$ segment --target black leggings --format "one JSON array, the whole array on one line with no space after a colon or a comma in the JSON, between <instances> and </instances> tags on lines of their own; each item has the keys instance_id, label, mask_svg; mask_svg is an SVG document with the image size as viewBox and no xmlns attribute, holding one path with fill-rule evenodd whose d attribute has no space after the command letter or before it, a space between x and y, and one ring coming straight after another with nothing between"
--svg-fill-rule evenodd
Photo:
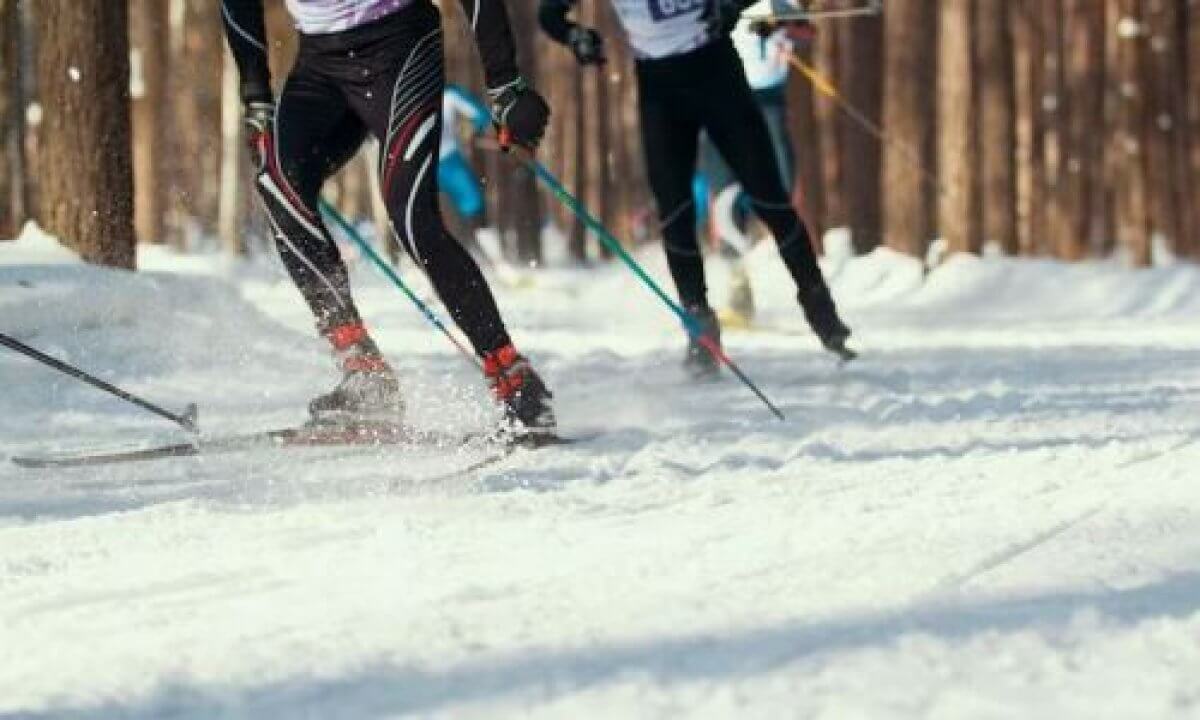
<instances>
[{"instance_id":1,"label":"black leggings","mask_svg":"<svg viewBox=\"0 0 1200 720\"><path fill-rule=\"evenodd\" d=\"M419 0L411 6L374 23L341 33L301 37L299 55L277 103L276 125L265 171L258 177L258 187L272 221L281 258L323 329L360 321L350 293L346 267L317 209L321 184L355 155L369 132L381 142L380 183L393 231L411 257L426 270L439 297L481 356L510 343L490 289L473 259L444 228L438 204L437 169L441 131L441 109L444 80L440 13L426 0Z\"/></svg>"},{"instance_id":2,"label":"black leggings","mask_svg":"<svg viewBox=\"0 0 1200 720\"><path fill-rule=\"evenodd\" d=\"M639 109L643 144L651 187L657 202L668 263L681 300L686 305L708 306L702 256L697 239L692 183L696 167L699 132L704 129L747 193L754 210L773 233L783 260L799 289L807 294L824 285L806 227L793 208L783 184L768 128L746 79L743 67L730 41L724 39L683 55L637 62Z\"/></svg>"}]
</instances>

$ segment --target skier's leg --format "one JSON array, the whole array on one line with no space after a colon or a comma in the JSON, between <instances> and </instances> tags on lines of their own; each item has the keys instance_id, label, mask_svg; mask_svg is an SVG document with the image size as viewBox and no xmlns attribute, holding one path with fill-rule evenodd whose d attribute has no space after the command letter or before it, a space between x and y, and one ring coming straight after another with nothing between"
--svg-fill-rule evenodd
<instances>
[{"instance_id":1,"label":"skier's leg","mask_svg":"<svg viewBox=\"0 0 1200 720\"><path fill-rule=\"evenodd\" d=\"M662 77L652 68L638 64L640 130L649 183L656 202L660 227L669 268L682 304L691 307L708 307L703 261L696 230L696 210L693 198L692 185L697 164L699 124L687 110L673 101L669 79Z\"/></svg>"},{"instance_id":2,"label":"skier's leg","mask_svg":"<svg viewBox=\"0 0 1200 720\"><path fill-rule=\"evenodd\" d=\"M358 321L358 314L351 297L347 271L336 246L318 212L319 191L326 177L340 167L365 136L365 128L348 110L336 91L298 71L288 81L277 103L275 126L265 168L257 180L257 186L269 215L282 261L313 313L321 330Z\"/></svg>"},{"instance_id":3,"label":"skier's leg","mask_svg":"<svg viewBox=\"0 0 1200 720\"><path fill-rule=\"evenodd\" d=\"M704 334L720 344L720 329L716 317L708 302L702 255L697 236L695 203L693 197L693 178L696 170L699 134L698 124L689 109L674 96L672 79L675 69L645 63L638 65L640 125L649 181L656 201L667 260L682 305L698 322ZM696 377L712 376L720 370L713 355L693 338L689 338L684 364L685 370Z\"/></svg>"},{"instance_id":4,"label":"skier's leg","mask_svg":"<svg viewBox=\"0 0 1200 720\"><path fill-rule=\"evenodd\" d=\"M712 63L712 82L723 88L722 94L713 93L703 104L704 126L746 191L755 212L771 230L783 260L797 286L799 301L811 326L827 348L840 353L850 332L840 319L819 267L807 228L792 206L784 185L765 121L757 105L732 45L726 44L721 61Z\"/></svg>"},{"instance_id":5,"label":"skier's leg","mask_svg":"<svg viewBox=\"0 0 1200 720\"><path fill-rule=\"evenodd\" d=\"M476 262L444 226L438 202L437 166L441 133L441 100L444 84L441 21L439 12L429 3L417 3L395 14L395 35L387 42L364 47L357 57L371 72L363 92L347 88L347 99L382 144L379 182L394 233L416 263L424 269L439 297L483 361L484 370L511 417L531 431L552 431L555 424L548 389L522 356L513 347L491 291Z\"/></svg>"},{"instance_id":6,"label":"skier's leg","mask_svg":"<svg viewBox=\"0 0 1200 720\"><path fill-rule=\"evenodd\" d=\"M404 410L397 379L364 327L352 299L346 266L317 209L322 182L354 156L366 134L365 125L350 111L337 90L305 70L302 63L288 81L277 103L275 126L265 168L256 182L272 225L282 261L312 311L319 331L329 339L344 375L341 384L330 393L318 397L309 404L314 419L320 421L398 420Z\"/></svg>"}]
</instances>

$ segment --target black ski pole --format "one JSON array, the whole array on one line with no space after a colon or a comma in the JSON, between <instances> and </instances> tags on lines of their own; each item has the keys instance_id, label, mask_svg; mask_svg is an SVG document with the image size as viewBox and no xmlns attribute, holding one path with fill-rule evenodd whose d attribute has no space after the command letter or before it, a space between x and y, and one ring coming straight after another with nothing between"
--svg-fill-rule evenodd
<instances>
[{"instance_id":1,"label":"black ski pole","mask_svg":"<svg viewBox=\"0 0 1200 720\"><path fill-rule=\"evenodd\" d=\"M16 339L0 333L0 344L49 366L67 375L113 395L123 400L171 421L193 433L198 433L197 419L198 411L195 404L189 404L181 414L174 413L119 388L84 371L35 349Z\"/></svg>"}]
</instances>

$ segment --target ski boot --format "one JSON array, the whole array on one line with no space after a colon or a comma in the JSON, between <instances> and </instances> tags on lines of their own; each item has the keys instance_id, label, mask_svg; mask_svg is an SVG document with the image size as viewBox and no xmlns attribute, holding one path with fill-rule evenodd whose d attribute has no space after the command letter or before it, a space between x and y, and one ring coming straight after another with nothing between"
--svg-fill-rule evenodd
<instances>
[{"instance_id":1,"label":"ski boot","mask_svg":"<svg viewBox=\"0 0 1200 720\"><path fill-rule=\"evenodd\" d=\"M334 425L359 428L374 426L397 428L403 423L405 407L399 383L394 373L361 323L351 323L332 328L326 334L332 345L343 373L342 381L330 392L314 398L308 406L313 425Z\"/></svg>"},{"instance_id":2,"label":"ski boot","mask_svg":"<svg viewBox=\"0 0 1200 720\"><path fill-rule=\"evenodd\" d=\"M686 371L691 378L696 380L713 378L717 376L720 368L718 361L709 350L702 345L697 339L689 336L689 341L683 364ZM711 308L705 305L688 305L685 309L690 316L695 318L703 334L713 340L717 346L721 346L721 335L720 326L717 316Z\"/></svg>"},{"instance_id":3,"label":"ski boot","mask_svg":"<svg viewBox=\"0 0 1200 720\"><path fill-rule=\"evenodd\" d=\"M801 290L798 295L798 299L808 322L826 350L838 356L842 362L848 362L857 357L857 353L845 345L852 332L840 319L828 288L821 282L807 291Z\"/></svg>"},{"instance_id":4,"label":"ski boot","mask_svg":"<svg viewBox=\"0 0 1200 720\"><path fill-rule=\"evenodd\" d=\"M553 438L557 436L557 424L552 405L552 394L527 360L510 344L485 355L482 368L495 397L503 404L507 428L518 438Z\"/></svg>"}]
</instances>

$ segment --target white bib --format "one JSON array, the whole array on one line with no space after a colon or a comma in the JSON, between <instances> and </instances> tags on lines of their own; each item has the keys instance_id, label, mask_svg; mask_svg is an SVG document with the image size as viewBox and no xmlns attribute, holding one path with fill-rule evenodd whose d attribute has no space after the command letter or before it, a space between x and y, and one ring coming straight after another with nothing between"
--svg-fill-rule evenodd
<instances>
[{"instance_id":1,"label":"white bib","mask_svg":"<svg viewBox=\"0 0 1200 720\"><path fill-rule=\"evenodd\" d=\"M704 45L710 40L705 24L700 18L706 4L706 0L612 0L614 9L637 56L643 58L662 58L685 53Z\"/></svg>"},{"instance_id":2,"label":"white bib","mask_svg":"<svg viewBox=\"0 0 1200 720\"><path fill-rule=\"evenodd\" d=\"M354 28L381 18L406 6L413 0L287 0L286 5L295 22L298 31L305 34L322 34L342 31Z\"/></svg>"}]
</instances>

